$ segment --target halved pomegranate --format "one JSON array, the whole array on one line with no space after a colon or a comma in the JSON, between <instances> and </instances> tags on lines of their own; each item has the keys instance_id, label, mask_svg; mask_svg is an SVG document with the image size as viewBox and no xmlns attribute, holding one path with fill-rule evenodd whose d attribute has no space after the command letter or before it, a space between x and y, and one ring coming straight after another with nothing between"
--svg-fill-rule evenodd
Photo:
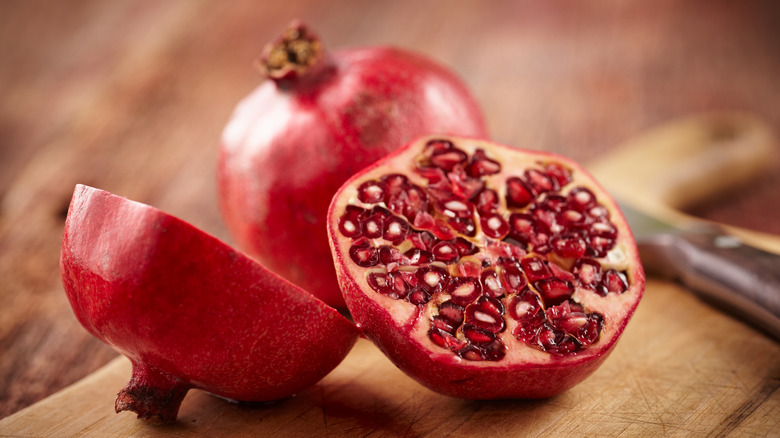
<instances>
[{"instance_id":1,"label":"halved pomegranate","mask_svg":"<svg viewBox=\"0 0 780 438\"><path fill-rule=\"evenodd\" d=\"M590 375L612 350L643 294L645 279L632 234L614 201L576 162L550 153L525 151L485 141L437 136L416 140L351 178L334 196L329 211L329 232L337 273L348 309L361 328L398 367L427 387L444 394L471 399L548 397L563 392Z\"/></svg>"},{"instance_id":2,"label":"halved pomegranate","mask_svg":"<svg viewBox=\"0 0 780 438\"><path fill-rule=\"evenodd\" d=\"M325 223L328 206L333 195L350 176L416 137L430 133L486 137L485 123L477 103L460 79L449 69L418 53L391 47L356 47L328 51L320 40L307 26L295 20L282 35L266 47L258 63L265 80L239 103L225 128L219 148L218 183L220 207L227 225L238 246L273 271L335 307L344 307L331 259Z\"/></svg>"},{"instance_id":3,"label":"halved pomegranate","mask_svg":"<svg viewBox=\"0 0 780 438\"><path fill-rule=\"evenodd\" d=\"M75 189L65 225L60 264L64 287L77 318L88 331L130 359L133 368L131 380L117 396L116 411L131 410L150 422L164 423L175 420L180 403L190 388L199 388L222 397L244 401L267 401L286 397L317 382L341 362L356 341L360 331L335 310L209 235L184 222L151 207L80 184Z\"/></svg>"}]
</instances>

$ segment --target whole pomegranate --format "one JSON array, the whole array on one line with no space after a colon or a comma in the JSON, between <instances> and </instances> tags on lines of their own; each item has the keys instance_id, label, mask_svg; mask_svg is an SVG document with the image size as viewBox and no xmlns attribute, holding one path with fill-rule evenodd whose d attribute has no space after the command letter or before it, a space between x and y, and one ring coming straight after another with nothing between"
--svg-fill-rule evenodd
<instances>
[{"instance_id":1,"label":"whole pomegranate","mask_svg":"<svg viewBox=\"0 0 780 438\"><path fill-rule=\"evenodd\" d=\"M359 330L335 310L223 243L190 225L151 207L79 184L73 195L65 225L60 264L63 283L76 317L89 332L129 358L132 363L132 378L116 399L115 411L131 410L150 422L165 423L174 421L181 403L189 388L198 388L226 398L244 401L264 401L287 397L317 382L341 362L356 341Z\"/></svg>"},{"instance_id":2,"label":"whole pomegranate","mask_svg":"<svg viewBox=\"0 0 780 438\"><path fill-rule=\"evenodd\" d=\"M476 103L459 79L445 68L420 55L389 47L352 48L326 52L320 40L300 22L294 22L278 39L266 47L258 63L266 80L237 106L222 136L218 165L218 186L221 211L231 233L240 247L272 270L333 306L344 306L337 283L328 245L325 222L329 202L340 185L353 174L418 136L433 133L486 137L483 118Z\"/></svg>"},{"instance_id":3,"label":"whole pomegranate","mask_svg":"<svg viewBox=\"0 0 780 438\"><path fill-rule=\"evenodd\" d=\"M577 163L558 155L516 149L486 141L436 136L414 141L349 179L334 197L329 212L328 230L337 272L349 311L364 331L399 368L424 385L443 394L471 399L548 397L569 389L594 371L613 348L643 294L645 279L632 234L614 201Z\"/></svg>"}]
</instances>

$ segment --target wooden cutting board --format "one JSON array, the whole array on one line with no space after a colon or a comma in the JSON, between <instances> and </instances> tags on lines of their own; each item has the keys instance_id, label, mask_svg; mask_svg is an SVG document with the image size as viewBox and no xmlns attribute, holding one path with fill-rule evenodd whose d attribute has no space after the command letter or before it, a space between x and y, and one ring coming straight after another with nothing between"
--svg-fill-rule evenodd
<instances>
[{"instance_id":1,"label":"wooden cutting board","mask_svg":"<svg viewBox=\"0 0 780 438\"><path fill-rule=\"evenodd\" d=\"M425 389L396 369L370 342L361 339L342 364L319 383L289 399L267 404L235 404L193 389L185 399L176 424L157 428L136 419L132 413L114 414L114 397L130 376L130 363L122 356L76 384L0 421L0 436L58 437L80 436L406 436L780 436L780 344L707 305L679 285L658 279L649 279L644 299L613 353L598 371L574 389L551 399L535 401L510 400L478 402L445 397ZM630 147L590 167L608 186L625 179L615 169L630 169L639 155L643 166L677 167L691 151L689 145L700 145L696 121L634 141ZM735 157L725 155L730 166L746 166L745 179L759 169L761 160L752 159L766 153L771 138L763 127L744 120L749 137ZM684 223L690 218L676 210L687 203L711 195L712 191L699 191L694 183L681 200L669 198L677 190L649 190L654 198L641 204ZM654 185L643 172L633 172L634 177L616 191L629 196ZM722 171L713 165L703 172L700 164L688 169L696 180L722 181ZM780 253L780 238L763 235L758 240ZM712 151L706 154L715 162L727 152ZM757 237L756 233L735 230L747 237ZM743 179L725 181L732 187Z\"/></svg>"}]
</instances>

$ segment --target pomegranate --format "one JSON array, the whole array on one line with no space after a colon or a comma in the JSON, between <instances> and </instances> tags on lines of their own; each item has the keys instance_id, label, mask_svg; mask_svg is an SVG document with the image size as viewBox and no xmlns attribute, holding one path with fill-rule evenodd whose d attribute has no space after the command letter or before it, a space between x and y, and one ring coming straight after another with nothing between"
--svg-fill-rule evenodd
<instances>
[{"instance_id":1,"label":"pomegranate","mask_svg":"<svg viewBox=\"0 0 780 438\"><path fill-rule=\"evenodd\" d=\"M329 210L328 232L339 279L349 311L367 336L404 372L431 389L446 395L472 399L549 397L568 389L592 373L614 347L643 294L645 279L632 234L614 201L581 166L564 157L548 153L521 150L481 140L436 136L415 140L351 178L336 193Z\"/></svg>"},{"instance_id":2,"label":"pomegranate","mask_svg":"<svg viewBox=\"0 0 780 438\"><path fill-rule=\"evenodd\" d=\"M295 21L278 39L266 47L258 63L265 81L238 104L222 135L218 160L218 187L221 212L238 246L275 272L335 307L344 307L331 259L325 224L328 205L334 193L349 177L417 136L433 133L486 137L484 122L479 108L463 84L452 72L421 55L390 47L352 48L326 52L320 40L303 24Z\"/></svg>"},{"instance_id":3,"label":"pomegranate","mask_svg":"<svg viewBox=\"0 0 780 438\"><path fill-rule=\"evenodd\" d=\"M184 222L151 207L80 184L75 189L65 225L60 264L63 283L76 317L89 332L129 358L132 364L132 378L116 399L115 411L131 410L150 422L163 423L175 421L180 404L190 388L198 388L225 398L244 401L265 401L287 397L320 380L344 358L356 341L360 331L335 310L209 235Z\"/></svg>"}]
</instances>

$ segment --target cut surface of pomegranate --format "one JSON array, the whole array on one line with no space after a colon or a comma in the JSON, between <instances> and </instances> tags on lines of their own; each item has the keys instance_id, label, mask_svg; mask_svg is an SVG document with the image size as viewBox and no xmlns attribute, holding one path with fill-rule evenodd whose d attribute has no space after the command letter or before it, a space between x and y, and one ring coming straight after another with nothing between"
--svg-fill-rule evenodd
<instances>
[{"instance_id":1,"label":"cut surface of pomegranate","mask_svg":"<svg viewBox=\"0 0 780 438\"><path fill-rule=\"evenodd\" d=\"M285 398L317 382L341 362L357 340L359 330L334 309L211 236L182 221L151 207L80 184L75 190L66 219L60 262L63 285L76 317L89 332L129 358L132 364L132 379L117 396L116 411L131 410L149 422L166 423L175 421L179 406L189 389L198 388L225 398L243 401L264 401Z\"/></svg>"},{"instance_id":2,"label":"cut surface of pomegranate","mask_svg":"<svg viewBox=\"0 0 780 438\"><path fill-rule=\"evenodd\" d=\"M581 166L566 157L543 152L522 150L482 140L439 136L417 139L353 177L339 189L329 209L329 237L345 301L355 321L397 366L424 385L443 394L472 399L548 397L567 390L592 373L613 348L643 295L645 279L633 237L615 202Z\"/></svg>"},{"instance_id":3,"label":"cut surface of pomegranate","mask_svg":"<svg viewBox=\"0 0 780 438\"><path fill-rule=\"evenodd\" d=\"M392 47L362 47L326 51L318 37L300 22L294 22L280 37L267 46L258 63L266 80L238 104L222 135L217 170L220 207L227 225L238 246L275 272L335 307L344 307L332 262L326 230L326 213L333 194L352 175L417 136L433 133L486 137L484 120L476 101L454 72L420 54ZM386 187L376 185L362 191L366 198L381 196Z\"/></svg>"}]
</instances>

